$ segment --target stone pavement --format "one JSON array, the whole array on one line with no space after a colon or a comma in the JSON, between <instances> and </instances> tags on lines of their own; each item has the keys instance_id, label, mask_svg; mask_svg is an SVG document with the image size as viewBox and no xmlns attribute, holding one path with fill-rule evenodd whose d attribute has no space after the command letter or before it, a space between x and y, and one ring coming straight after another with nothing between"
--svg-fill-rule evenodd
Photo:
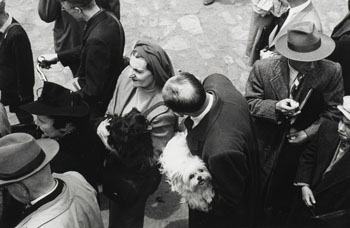
<instances>
[{"instance_id":1,"label":"stone pavement","mask_svg":"<svg viewBox=\"0 0 350 228\"><path fill-rule=\"evenodd\" d=\"M203 78L212 73L221 73L228 76L237 88L243 93L250 68L246 65L248 58L244 55L250 20L251 6L249 0L217 0L214 4L204 7L201 0L121 0L121 19L126 35L126 41L125 56L129 53L133 42L141 38L150 39L158 43L167 50L176 69L190 72L199 77ZM145 215L145 227L154 228L158 227L177 228L187 227L187 208L185 204L180 203L181 199L176 193L171 193L167 184L163 182L158 191L149 199ZM37 0L7 0L8 9L12 14L25 28L30 38L35 60L40 54L53 53L52 30L52 24L47 24L41 21L37 14ZM335 24L343 18L347 11L347 0L312 0L319 12L325 33L329 35ZM60 74L60 67L52 69L54 73ZM106 223L108 212L104 209L103 213ZM37 79L36 88L42 84ZM15 124L15 120L11 115L11 122Z\"/></svg>"}]
</instances>

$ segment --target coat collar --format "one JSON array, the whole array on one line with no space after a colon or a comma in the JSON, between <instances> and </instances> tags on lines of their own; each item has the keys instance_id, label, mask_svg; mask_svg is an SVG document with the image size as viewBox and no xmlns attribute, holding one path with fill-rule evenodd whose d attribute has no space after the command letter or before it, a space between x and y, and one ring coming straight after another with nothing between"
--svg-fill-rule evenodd
<instances>
[{"instance_id":1,"label":"coat collar","mask_svg":"<svg viewBox=\"0 0 350 228\"><path fill-rule=\"evenodd\" d=\"M350 32L350 13L348 13L341 22L337 25L335 27L332 33L331 37L336 39L340 38L343 34Z\"/></svg>"},{"instance_id":2,"label":"coat collar","mask_svg":"<svg viewBox=\"0 0 350 228\"><path fill-rule=\"evenodd\" d=\"M90 34L99 23L109 16L108 15L105 11L106 10L101 10L98 12L90 18L87 22L85 27L83 36L83 40L86 40L90 35Z\"/></svg>"},{"instance_id":3,"label":"coat collar","mask_svg":"<svg viewBox=\"0 0 350 228\"><path fill-rule=\"evenodd\" d=\"M288 59L282 56L281 57L279 63L275 65L273 69L274 73L274 77L270 78L270 83L279 101L280 100L290 97L289 96L289 81L290 77L289 74L289 70ZM304 90L309 90L309 88L315 88L318 82L317 77L319 73L319 68L317 63L315 70L311 73L306 75L304 81L301 85L300 91L301 89L302 94L306 94Z\"/></svg>"},{"instance_id":4,"label":"coat collar","mask_svg":"<svg viewBox=\"0 0 350 228\"><path fill-rule=\"evenodd\" d=\"M212 94L214 98L214 101L211 109L207 114L196 127L189 131L187 137L186 137L188 145L192 153L193 151L194 155L196 155L200 156L199 145L203 142L204 142L206 137L212 126L214 124L218 117L221 111L223 103L221 99L218 95L214 90L205 90L208 92Z\"/></svg>"}]
</instances>

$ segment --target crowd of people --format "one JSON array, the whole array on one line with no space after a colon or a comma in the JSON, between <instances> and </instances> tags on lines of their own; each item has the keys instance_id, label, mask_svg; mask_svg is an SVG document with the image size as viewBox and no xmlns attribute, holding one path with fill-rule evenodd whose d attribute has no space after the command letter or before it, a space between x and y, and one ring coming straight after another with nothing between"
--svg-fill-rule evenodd
<instances>
[{"instance_id":1,"label":"crowd of people","mask_svg":"<svg viewBox=\"0 0 350 228\"><path fill-rule=\"evenodd\" d=\"M34 101L34 72L32 52L29 39L21 25L6 11L6 0L0 0L0 90L1 94L0 113L0 227L55 227L104 228L99 206L100 194L104 194L109 200L109 228L143 228L146 201L157 189L161 180L159 159L165 146L177 131L185 131L187 145L192 155L200 158L208 169L215 194L206 211L189 207L188 224L189 228L278 227L350 227L350 221L350 96L347 57L350 33L349 13L335 28L330 38L322 32L322 24L311 0L252 0L252 17L246 52L252 67L243 96L226 76L212 73L202 81L189 72L175 72L170 58L164 49L152 41L140 40L134 43L130 56L123 56L125 43L124 28L120 21L120 0L39 0L38 11L42 20L55 23L54 35L55 53L40 56L47 65L60 62L72 70L74 77L74 91L68 86L45 81L36 100ZM14 133L4 106L9 106L9 111L15 114L23 126L35 123L37 127L34 132L19 128ZM215 0L203 0L206 6Z\"/></svg>"}]
</instances>

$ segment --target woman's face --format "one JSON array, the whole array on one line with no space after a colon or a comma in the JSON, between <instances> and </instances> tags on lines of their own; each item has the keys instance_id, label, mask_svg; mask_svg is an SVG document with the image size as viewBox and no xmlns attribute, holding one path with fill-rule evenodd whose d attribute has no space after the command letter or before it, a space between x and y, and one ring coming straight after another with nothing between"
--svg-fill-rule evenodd
<instances>
[{"instance_id":1,"label":"woman's face","mask_svg":"<svg viewBox=\"0 0 350 228\"><path fill-rule=\"evenodd\" d=\"M49 137L54 139L63 137L65 135L58 129L57 129L53 126L54 122L54 120L53 119L48 117L48 116L37 115L36 125L39 127L44 134L45 135Z\"/></svg>"},{"instance_id":2,"label":"woman's face","mask_svg":"<svg viewBox=\"0 0 350 228\"><path fill-rule=\"evenodd\" d=\"M131 55L129 66L133 69L133 73L129 76L133 82L133 86L137 88L152 89L155 87L155 82L153 74L147 68L147 64L144 58L140 57L136 58L135 56Z\"/></svg>"}]
</instances>

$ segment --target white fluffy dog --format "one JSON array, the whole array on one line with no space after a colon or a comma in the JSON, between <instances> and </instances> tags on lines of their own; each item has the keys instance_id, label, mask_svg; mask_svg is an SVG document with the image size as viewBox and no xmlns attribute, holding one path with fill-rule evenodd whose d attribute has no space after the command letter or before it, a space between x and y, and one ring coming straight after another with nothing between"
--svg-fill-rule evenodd
<instances>
[{"instance_id":1,"label":"white fluffy dog","mask_svg":"<svg viewBox=\"0 0 350 228\"><path fill-rule=\"evenodd\" d=\"M191 208L206 211L210 211L210 204L214 196L214 191L211 182L211 176L203 161L197 156L192 156L187 145L186 138L187 132L179 132L169 141L164 149L159 161L161 165L161 172L166 175L168 183L170 183L172 191L176 191L185 198Z\"/></svg>"}]
</instances>

